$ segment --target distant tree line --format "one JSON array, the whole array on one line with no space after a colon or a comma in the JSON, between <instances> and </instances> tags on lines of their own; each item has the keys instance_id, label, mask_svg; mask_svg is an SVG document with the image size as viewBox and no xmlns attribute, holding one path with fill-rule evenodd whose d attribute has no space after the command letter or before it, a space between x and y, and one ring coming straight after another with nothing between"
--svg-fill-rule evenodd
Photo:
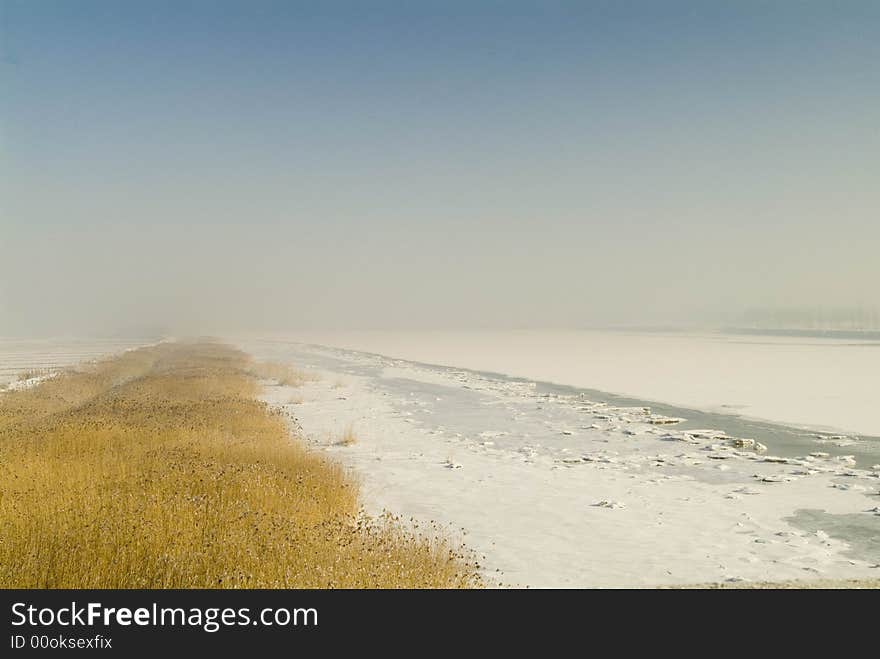
<instances>
[{"instance_id":1,"label":"distant tree line","mask_svg":"<svg viewBox=\"0 0 880 659\"><path fill-rule=\"evenodd\" d=\"M814 308L761 308L751 309L743 314L741 322L745 327L757 329L797 329L820 330L880 330L880 311L875 307L841 307L835 308L818 307Z\"/></svg>"}]
</instances>

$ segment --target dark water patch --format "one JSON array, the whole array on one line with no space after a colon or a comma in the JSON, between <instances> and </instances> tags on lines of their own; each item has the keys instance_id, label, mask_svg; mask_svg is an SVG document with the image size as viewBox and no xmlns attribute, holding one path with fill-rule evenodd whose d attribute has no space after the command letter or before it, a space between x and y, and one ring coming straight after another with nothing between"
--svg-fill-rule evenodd
<instances>
[{"instance_id":1,"label":"dark water patch","mask_svg":"<svg viewBox=\"0 0 880 659\"><path fill-rule=\"evenodd\" d=\"M785 457L799 457L815 451L825 452L833 456L853 455L859 468L869 468L880 461L880 437L846 434L854 443L846 446L836 446L830 438L836 433L822 433L784 425L749 419L733 413L725 414L708 412L588 389L538 382L536 390L561 395L581 396L594 402L604 402L610 406L629 407L650 407L652 413L666 416L684 418L684 422L667 427L674 430L703 429L721 430L731 437L754 439L766 445L770 454Z\"/></svg>"},{"instance_id":2,"label":"dark water patch","mask_svg":"<svg viewBox=\"0 0 880 659\"><path fill-rule=\"evenodd\" d=\"M862 560L872 564L880 564L880 515L868 512L845 514L832 514L816 509L800 509L792 516L784 519L801 530L810 533L823 531L833 538L847 542L851 546L845 555L857 560ZM878 503L873 503L866 496L865 503L866 510L874 507Z\"/></svg>"}]
</instances>

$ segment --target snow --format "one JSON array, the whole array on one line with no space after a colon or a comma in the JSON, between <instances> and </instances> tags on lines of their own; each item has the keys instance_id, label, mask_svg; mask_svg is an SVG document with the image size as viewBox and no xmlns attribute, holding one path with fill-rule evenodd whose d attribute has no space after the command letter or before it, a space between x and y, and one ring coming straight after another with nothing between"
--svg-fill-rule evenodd
<instances>
[{"instance_id":1,"label":"snow","mask_svg":"<svg viewBox=\"0 0 880 659\"><path fill-rule=\"evenodd\" d=\"M356 472L366 508L375 514L387 509L404 517L442 523L484 558L486 574L504 584L535 587L648 586L737 581L878 577L880 557L850 539L846 525L829 535L794 519L800 511L810 510L867 525L880 525L880 517L870 511L877 506L880 472L855 467L850 456L815 451L815 438L804 438L802 454L793 457L759 452L712 428L689 429L651 423L651 411L639 406L614 406L574 393L567 395L547 393L535 384L452 368L441 368L380 355L300 345L276 340L242 340L242 347L260 359L271 359L318 371L323 378L298 388L268 386L265 399L284 410L294 428L313 445ZM351 426L358 440L351 446L335 446L328 440Z\"/></svg>"}]
</instances>

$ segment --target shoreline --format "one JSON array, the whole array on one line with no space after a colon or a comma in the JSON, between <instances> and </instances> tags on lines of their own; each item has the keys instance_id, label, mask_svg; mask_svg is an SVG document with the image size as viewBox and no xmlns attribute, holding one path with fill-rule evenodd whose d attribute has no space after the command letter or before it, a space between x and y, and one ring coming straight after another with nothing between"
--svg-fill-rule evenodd
<instances>
[{"instance_id":1,"label":"shoreline","mask_svg":"<svg viewBox=\"0 0 880 659\"><path fill-rule=\"evenodd\" d=\"M730 449L725 437L697 438L640 422L635 412L606 406L599 415L588 400L533 390L523 383L495 381L461 369L433 369L395 359L362 355L348 369L334 368L311 353L276 344L244 348L262 358L293 361L322 373L322 380L291 390L269 388L263 398L284 408L311 443L343 461L361 480L366 501L372 510L391 509L418 520L434 520L463 531L464 541L484 558L491 575L498 568L502 584L537 587L661 587L720 583L725 585L877 578L880 554L872 543L858 542L858 535L880 531L880 515L873 513L880 474L857 468L843 456L785 458L774 453L758 454ZM351 446L332 445L331 437L351 426L359 440ZM804 515L810 509L822 509L821 515Z\"/></svg>"}]
</instances>

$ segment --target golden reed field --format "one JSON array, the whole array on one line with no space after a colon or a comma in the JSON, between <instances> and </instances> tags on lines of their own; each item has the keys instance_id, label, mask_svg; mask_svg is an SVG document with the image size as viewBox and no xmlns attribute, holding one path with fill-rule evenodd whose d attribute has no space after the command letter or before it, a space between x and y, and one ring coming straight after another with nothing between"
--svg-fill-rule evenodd
<instances>
[{"instance_id":1,"label":"golden reed field","mask_svg":"<svg viewBox=\"0 0 880 659\"><path fill-rule=\"evenodd\" d=\"M392 518L369 519L359 510L357 486L339 466L291 439L282 417L257 400L257 375L267 375L240 352L215 342L163 343L62 374L31 389L0 394L0 588L410 588L481 586L476 563L467 552L439 538L404 528Z\"/></svg>"}]
</instances>

